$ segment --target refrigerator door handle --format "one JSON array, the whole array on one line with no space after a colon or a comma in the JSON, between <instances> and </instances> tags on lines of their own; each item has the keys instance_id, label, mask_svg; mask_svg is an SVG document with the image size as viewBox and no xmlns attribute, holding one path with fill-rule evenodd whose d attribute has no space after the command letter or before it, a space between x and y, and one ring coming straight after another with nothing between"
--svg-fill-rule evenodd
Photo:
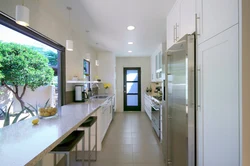
<instances>
[{"instance_id":1,"label":"refrigerator door handle","mask_svg":"<svg viewBox=\"0 0 250 166\"><path fill-rule=\"evenodd\" d=\"M197 104L197 111L199 111L200 110L201 112L201 90L202 92L201 87L201 79L202 81L201 74L201 66L199 65L197 69L197 71L198 75L197 73L198 78L197 81L198 89L197 92L198 92L197 96L198 94L197 99L198 99Z\"/></svg>"}]
</instances>

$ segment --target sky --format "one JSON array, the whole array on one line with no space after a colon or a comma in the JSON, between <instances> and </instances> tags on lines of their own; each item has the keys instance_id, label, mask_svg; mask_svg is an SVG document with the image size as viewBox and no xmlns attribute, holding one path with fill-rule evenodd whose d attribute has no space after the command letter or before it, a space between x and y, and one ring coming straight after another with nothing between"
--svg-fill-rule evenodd
<instances>
[{"instance_id":1,"label":"sky","mask_svg":"<svg viewBox=\"0 0 250 166\"><path fill-rule=\"evenodd\" d=\"M18 32L11 29L0 24L0 41L9 43L10 42L16 43L18 44L34 46L41 48L42 48L46 51L51 51L57 53L57 50L40 42L33 39Z\"/></svg>"}]
</instances>

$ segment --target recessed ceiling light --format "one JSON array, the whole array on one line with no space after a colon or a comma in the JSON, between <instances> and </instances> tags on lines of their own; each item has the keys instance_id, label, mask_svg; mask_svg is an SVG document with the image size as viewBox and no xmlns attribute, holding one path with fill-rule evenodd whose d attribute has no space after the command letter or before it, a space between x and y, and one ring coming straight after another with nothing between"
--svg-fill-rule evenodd
<instances>
[{"instance_id":1,"label":"recessed ceiling light","mask_svg":"<svg viewBox=\"0 0 250 166\"><path fill-rule=\"evenodd\" d=\"M133 26L128 26L127 29L131 31L135 29L135 27Z\"/></svg>"},{"instance_id":2,"label":"recessed ceiling light","mask_svg":"<svg viewBox=\"0 0 250 166\"><path fill-rule=\"evenodd\" d=\"M128 42L129 45L132 45L134 43L132 42Z\"/></svg>"},{"instance_id":3,"label":"recessed ceiling light","mask_svg":"<svg viewBox=\"0 0 250 166\"><path fill-rule=\"evenodd\" d=\"M132 53L132 51L128 51L128 53Z\"/></svg>"}]
</instances>

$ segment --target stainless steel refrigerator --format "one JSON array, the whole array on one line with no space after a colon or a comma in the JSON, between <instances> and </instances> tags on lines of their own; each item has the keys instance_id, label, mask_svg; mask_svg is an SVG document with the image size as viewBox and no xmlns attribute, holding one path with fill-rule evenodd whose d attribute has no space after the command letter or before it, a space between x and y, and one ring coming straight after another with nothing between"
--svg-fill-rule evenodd
<instances>
[{"instance_id":1,"label":"stainless steel refrigerator","mask_svg":"<svg viewBox=\"0 0 250 166\"><path fill-rule=\"evenodd\" d=\"M195 35L186 35L177 42L170 48L167 51L164 58L166 78L163 82L164 86L163 103L163 133L162 147L165 160L167 166L195 166L195 111L196 105L195 92L196 94L195 86L196 82L195 79L196 75L195 70Z\"/></svg>"}]
</instances>

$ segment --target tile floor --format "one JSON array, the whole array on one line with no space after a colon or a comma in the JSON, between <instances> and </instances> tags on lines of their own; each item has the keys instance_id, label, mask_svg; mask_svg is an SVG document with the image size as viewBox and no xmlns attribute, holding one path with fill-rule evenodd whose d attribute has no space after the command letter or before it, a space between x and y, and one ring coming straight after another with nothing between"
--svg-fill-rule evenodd
<instances>
[{"instance_id":1,"label":"tile floor","mask_svg":"<svg viewBox=\"0 0 250 166\"><path fill-rule=\"evenodd\" d=\"M158 139L151 126L151 123L147 116L145 112L125 112L123 113L116 113L114 120L112 122L103 142L103 148L101 152L98 152L98 159L96 162L92 162L91 166L165 166L163 158ZM75 163L72 165L80 166L80 163Z\"/></svg>"}]
</instances>

